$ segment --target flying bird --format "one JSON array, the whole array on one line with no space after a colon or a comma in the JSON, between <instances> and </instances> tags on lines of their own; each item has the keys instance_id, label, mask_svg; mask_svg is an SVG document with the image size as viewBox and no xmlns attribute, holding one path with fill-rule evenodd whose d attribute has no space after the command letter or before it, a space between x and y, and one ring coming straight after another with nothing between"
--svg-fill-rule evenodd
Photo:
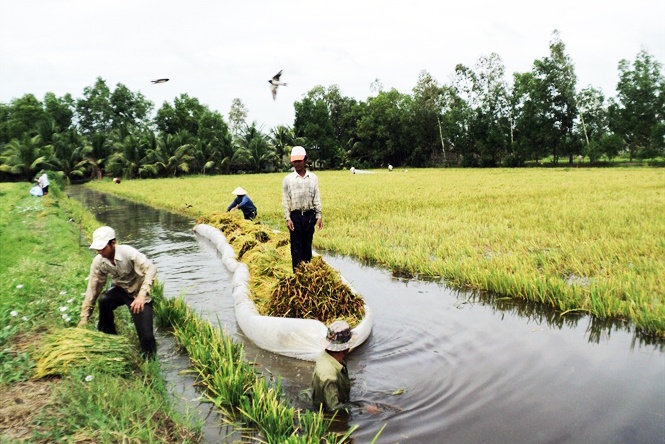
<instances>
[{"instance_id":1,"label":"flying bird","mask_svg":"<svg viewBox=\"0 0 665 444\"><path fill-rule=\"evenodd\" d=\"M170 80L167 78L162 78L160 79L152 80L151 82L154 84L164 83Z\"/></svg>"},{"instance_id":2,"label":"flying bird","mask_svg":"<svg viewBox=\"0 0 665 444\"><path fill-rule=\"evenodd\" d=\"M287 86L287 83L281 82L280 79L283 70L280 70L272 79L267 81L271 84L271 90L274 101L276 98L278 86Z\"/></svg>"}]
</instances>

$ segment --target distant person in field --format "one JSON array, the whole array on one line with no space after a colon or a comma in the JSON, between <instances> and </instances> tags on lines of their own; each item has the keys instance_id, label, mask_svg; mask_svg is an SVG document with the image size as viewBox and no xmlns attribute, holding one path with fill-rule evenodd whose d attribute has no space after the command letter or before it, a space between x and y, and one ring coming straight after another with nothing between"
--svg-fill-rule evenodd
<instances>
[{"instance_id":1,"label":"distant person in field","mask_svg":"<svg viewBox=\"0 0 665 444\"><path fill-rule=\"evenodd\" d=\"M49 183L50 183L48 178L47 173L42 171L42 173L39 177L37 181L42 190L42 195L44 196L48 195L49 189Z\"/></svg>"},{"instance_id":2,"label":"distant person in field","mask_svg":"<svg viewBox=\"0 0 665 444\"><path fill-rule=\"evenodd\" d=\"M322 207L317 175L306 169L307 154L305 149L301 146L294 146L291 153L291 161L294 171L283 179L282 190L282 200L284 215L290 235L290 244L293 272L301 262L309 262L312 257L312 244L315 227L322 229Z\"/></svg>"},{"instance_id":3,"label":"distant person in field","mask_svg":"<svg viewBox=\"0 0 665 444\"><path fill-rule=\"evenodd\" d=\"M257 209L251 199L247 196L247 192L241 187L238 187L231 193L236 196L236 197L228 207L227 212L237 209L242 210L245 220L254 220L257 215Z\"/></svg>"},{"instance_id":4,"label":"distant person in field","mask_svg":"<svg viewBox=\"0 0 665 444\"><path fill-rule=\"evenodd\" d=\"M114 318L114 310L123 305L129 308L136 329L143 354L148 358L154 357L156 349L153 327L153 311L151 293L157 270L155 265L143 254L129 245L116 245L116 233L111 227L103 226L94 231L92 243L89 248L98 251L91 264L88 284L81 311L79 327L85 326L93 313L95 304L98 299L99 313L98 330L105 333L117 334ZM112 285L105 293L101 293L110 275Z\"/></svg>"}]
</instances>

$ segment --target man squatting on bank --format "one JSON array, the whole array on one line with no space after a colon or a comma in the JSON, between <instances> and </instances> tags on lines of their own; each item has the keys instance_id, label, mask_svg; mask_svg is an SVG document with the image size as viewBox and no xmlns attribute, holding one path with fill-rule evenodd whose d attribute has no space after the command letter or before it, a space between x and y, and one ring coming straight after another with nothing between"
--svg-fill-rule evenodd
<instances>
[{"instance_id":1,"label":"man squatting on bank","mask_svg":"<svg viewBox=\"0 0 665 444\"><path fill-rule=\"evenodd\" d=\"M99 312L98 330L105 333L117 334L114 318L114 310L124 304L129 308L138 336L141 348L145 357L154 357L156 346L153 329L153 312L151 290L157 271L156 266L145 255L129 245L116 245L115 232L111 227L103 226L94 231L91 249L98 251L91 264L88 284L81 311L79 327L85 326L93 312L95 303L98 298ZM107 282L108 276L111 276L111 288L99 296Z\"/></svg>"}]
</instances>

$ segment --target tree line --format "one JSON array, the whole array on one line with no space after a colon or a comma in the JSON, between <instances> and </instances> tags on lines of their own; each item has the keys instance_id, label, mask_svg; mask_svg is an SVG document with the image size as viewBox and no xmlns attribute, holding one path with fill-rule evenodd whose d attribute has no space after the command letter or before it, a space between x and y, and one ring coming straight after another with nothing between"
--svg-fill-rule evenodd
<instances>
[{"instance_id":1,"label":"tree line","mask_svg":"<svg viewBox=\"0 0 665 444\"><path fill-rule=\"evenodd\" d=\"M521 166L546 160L552 164L571 163L582 157L594 163L624 155L633 159L658 159L665 156L665 80L661 63L643 49L633 61L621 60L618 65L617 96L608 99L593 85L578 89L574 64L555 30L547 56L534 61L531 71L514 74L509 85L502 60L496 53L481 57L473 67L457 65L450 83L441 84L423 70L410 94L384 89L378 78L371 86L373 95L363 102L343 95L338 86L316 86L294 103L295 115L293 126L281 125L266 131L255 122L246 123L248 111L239 98L234 99L227 117L183 93L154 112L153 103L119 83L112 91L101 77L83 91L81 99L47 93L41 102L32 93L0 105L0 180L30 180L41 168L58 172L68 180L99 179L105 176L128 178L171 177L192 174L228 174L240 171L253 172L284 171L289 168L288 153L293 145L305 146L315 169L357 168L458 166L467 167Z\"/></svg>"}]
</instances>

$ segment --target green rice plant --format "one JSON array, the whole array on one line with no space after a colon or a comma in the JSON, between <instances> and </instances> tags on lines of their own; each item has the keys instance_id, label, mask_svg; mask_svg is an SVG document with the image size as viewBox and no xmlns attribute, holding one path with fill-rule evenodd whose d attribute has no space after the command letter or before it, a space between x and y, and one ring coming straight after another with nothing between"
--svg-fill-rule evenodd
<instances>
[{"instance_id":1,"label":"green rice plant","mask_svg":"<svg viewBox=\"0 0 665 444\"><path fill-rule=\"evenodd\" d=\"M248 391L247 395L241 401L238 408L247 423L256 427L266 436L267 442L277 444L281 443L293 433L294 429L294 409L286 405L282 395L280 382L278 379L274 387L270 387L267 381L263 378L256 378L254 383Z\"/></svg>"},{"instance_id":2,"label":"green rice plant","mask_svg":"<svg viewBox=\"0 0 665 444\"><path fill-rule=\"evenodd\" d=\"M168 311L172 329L177 342L184 348L190 359L193 371L197 377L197 384L204 389L203 397L225 414L228 422L235 424L239 420L243 425L257 429L268 443L341 443L346 441L356 427L341 436L329 431L330 422L322 412L295 412L283 396L280 381L271 387L263 376L257 372L251 364L246 362L242 345L234 343L230 337L191 311L184 303L182 298L164 299L155 291L155 312L157 317L160 311Z\"/></svg>"},{"instance_id":3,"label":"green rice plant","mask_svg":"<svg viewBox=\"0 0 665 444\"><path fill-rule=\"evenodd\" d=\"M451 285L482 291L499 291L500 295L536 301L553 307L586 311L594 316L630 319L638 329L650 334L665 336L665 217L665 171L661 168L530 168L522 169L416 169L349 176L348 171L318 171L323 204L324 229L316 231L313 247L387 267L397 275L442 279ZM97 189L198 217L213 214L228 205L228 192L237 186L239 176L228 176L126 181L119 188L108 181L90 185ZM242 183L259 209L259 222L282 232L286 231L281 204L281 174L242 175ZM183 201L192 204L192 208L183 208ZM590 292L597 292L592 306ZM363 199L348 199L361 194Z\"/></svg>"},{"instance_id":4,"label":"green rice plant","mask_svg":"<svg viewBox=\"0 0 665 444\"><path fill-rule=\"evenodd\" d=\"M43 339L43 344L35 353L36 366L34 377L39 378L55 375L65 376L75 369L83 369L87 371L106 372L120 376L129 374L135 369L137 364L135 351L127 338L120 335L113 335L81 328L65 328L52 331Z\"/></svg>"}]
</instances>

